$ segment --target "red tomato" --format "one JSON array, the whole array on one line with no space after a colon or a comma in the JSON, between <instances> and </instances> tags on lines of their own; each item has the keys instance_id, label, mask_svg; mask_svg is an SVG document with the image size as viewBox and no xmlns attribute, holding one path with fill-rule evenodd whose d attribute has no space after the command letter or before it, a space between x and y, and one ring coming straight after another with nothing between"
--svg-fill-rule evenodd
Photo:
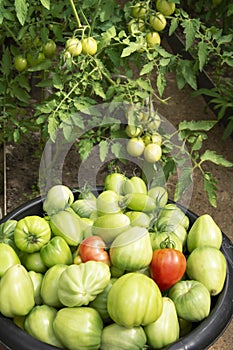
<instances>
[{"instance_id":1,"label":"red tomato","mask_svg":"<svg viewBox=\"0 0 233 350\"><path fill-rule=\"evenodd\" d=\"M100 261L110 265L110 259L107 251L105 250L106 246L104 241L101 237L97 236L90 236L83 240L80 244L78 249L78 253L80 256L83 262L90 261L88 260Z\"/></svg>"},{"instance_id":2,"label":"red tomato","mask_svg":"<svg viewBox=\"0 0 233 350\"><path fill-rule=\"evenodd\" d=\"M169 288L181 279L185 272L186 268L186 259L182 252L172 248L166 248L162 249L158 249L154 251L150 267L151 278L156 282L159 287L161 291L163 291Z\"/></svg>"}]
</instances>

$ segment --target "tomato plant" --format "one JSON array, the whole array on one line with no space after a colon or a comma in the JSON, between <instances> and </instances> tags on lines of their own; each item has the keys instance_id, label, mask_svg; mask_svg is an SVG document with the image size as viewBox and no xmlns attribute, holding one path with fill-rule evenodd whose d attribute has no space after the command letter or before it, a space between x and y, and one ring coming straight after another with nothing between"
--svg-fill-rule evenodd
<instances>
[{"instance_id":1,"label":"tomato plant","mask_svg":"<svg viewBox=\"0 0 233 350\"><path fill-rule=\"evenodd\" d=\"M153 252L152 260L150 266L151 276L155 281L158 285L161 291L163 291L169 288L181 279L185 272L186 268L186 259L182 252L173 248L164 248L162 249L158 249Z\"/></svg>"}]
</instances>

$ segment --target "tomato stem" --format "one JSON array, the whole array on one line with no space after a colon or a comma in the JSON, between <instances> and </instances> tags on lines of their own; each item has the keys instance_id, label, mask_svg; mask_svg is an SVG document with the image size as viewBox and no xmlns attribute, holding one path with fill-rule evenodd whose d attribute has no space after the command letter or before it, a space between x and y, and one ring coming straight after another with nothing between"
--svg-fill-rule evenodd
<instances>
[{"instance_id":1,"label":"tomato stem","mask_svg":"<svg viewBox=\"0 0 233 350\"><path fill-rule=\"evenodd\" d=\"M69 0L74 14L77 22L78 28L80 28L82 26L78 13L74 4L73 0Z\"/></svg>"}]
</instances>

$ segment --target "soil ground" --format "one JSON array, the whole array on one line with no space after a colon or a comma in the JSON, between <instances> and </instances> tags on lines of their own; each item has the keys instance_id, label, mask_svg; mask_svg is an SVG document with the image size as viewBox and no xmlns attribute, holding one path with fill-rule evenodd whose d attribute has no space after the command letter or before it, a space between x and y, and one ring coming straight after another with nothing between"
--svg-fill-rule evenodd
<instances>
[{"instance_id":1,"label":"soil ground","mask_svg":"<svg viewBox=\"0 0 233 350\"><path fill-rule=\"evenodd\" d=\"M38 140L35 136L20 145L7 144L5 148L5 177L3 176L4 172L4 154L3 149L0 155L0 171L2 186L2 190L0 196L0 206L3 215L9 212L21 204L38 195L38 176L39 172L40 158L36 156L38 149ZM233 168L225 168L208 163L205 168L212 173L218 181L217 200L218 206L214 209L209 203L206 195L203 190L203 186L201 174L197 172L194 176L193 190L190 202L188 208L198 215L209 213L227 236L233 241L233 204L232 200L233 196ZM202 97L192 97L190 88L186 87L180 91L177 89L174 75L170 73L165 94L165 97L171 97L167 105L158 105L158 111L175 126L182 120L200 120L207 119L211 120L215 119L215 115L208 107ZM233 162L233 140L230 138L225 141L222 140L223 126L217 124L208 134L208 138L205 142L203 148L213 150L222 155L228 160ZM231 322L226 331L210 349L213 350L222 350L231 348L233 341L233 322ZM68 185L73 186L72 182L76 175L77 171L77 164L74 160L74 153L69 153L67 160L67 167L64 175ZM99 185L103 184L103 180L106 173L103 172L98 179ZM92 168L96 167L93 163ZM171 188L174 185L170 183Z\"/></svg>"}]
</instances>

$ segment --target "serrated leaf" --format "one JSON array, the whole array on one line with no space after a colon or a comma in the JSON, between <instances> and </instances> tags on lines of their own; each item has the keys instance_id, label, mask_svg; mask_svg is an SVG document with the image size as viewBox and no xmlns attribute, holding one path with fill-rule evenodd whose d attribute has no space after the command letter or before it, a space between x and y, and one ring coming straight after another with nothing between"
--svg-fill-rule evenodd
<instances>
[{"instance_id":1,"label":"serrated leaf","mask_svg":"<svg viewBox=\"0 0 233 350\"><path fill-rule=\"evenodd\" d=\"M18 100L27 104L28 104L30 99L30 95L23 89L18 86L14 85L12 87L12 91L14 95Z\"/></svg>"},{"instance_id":2,"label":"serrated leaf","mask_svg":"<svg viewBox=\"0 0 233 350\"><path fill-rule=\"evenodd\" d=\"M130 42L129 46L123 49L121 56L123 58L129 56L133 53L137 51L137 50L141 48L141 45L133 42Z\"/></svg>"},{"instance_id":3,"label":"serrated leaf","mask_svg":"<svg viewBox=\"0 0 233 350\"><path fill-rule=\"evenodd\" d=\"M120 158L120 156L122 148L122 144L119 142L114 142L114 144L112 144L111 148L111 152L117 157L115 158Z\"/></svg>"},{"instance_id":4,"label":"serrated leaf","mask_svg":"<svg viewBox=\"0 0 233 350\"><path fill-rule=\"evenodd\" d=\"M185 20L183 23L184 27L185 39L185 48L187 52L193 43L195 39L196 30L196 26L195 26L193 21L189 19L190 20Z\"/></svg>"},{"instance_id":5,"label":"serrated leaf","mask_svg":"<svg viewBox=\"0 0 233 350\"><path fill-rule=\"evenodd\" d=\"M179 176L178 181L176 185L174 196L174 200L177 201L180 199L185 192L186 191L190 188L190 186L193 182L193 168L189 167L181 167L183 168L179 169Z\"/></svg>"},{"instance_id":6,"label":"serrated leaf","mask_svg":"<svg viewBox=\"0 0 233 350\"><path fill-rule=\"evenodd\" d=\"M180 70L186 82L195 90L197 89L197 84L195 70L193 64L193 62L188 60L182 60L180 67Z\"/></svg>"},{"instance_id":7,"label":"serrated leaf","mask_svg":"<svg viewBox=\"0 0 233 350\"><path fill-rule=\"evenodd\" d=\"M223 35L219 38L218 42L218 46L219 45L232 42L233 38L233 34L228 34L230 35Z\"/></svg>"},{"instance_id":8,"label":"serrated leaf","mask_svg":"<svg viewBox=\"0 0 233 350\"><path fill-rule=\"evenodd\" d=\"M203 185L204 189L207 193L208 199L211 205L216 208L217 207L217 203L216 198L217 198L216 194L217 186L216 187L217 182L216 180L210 172L206 172L203 179L204 181Z\"/></svg>"},{"instance_id":9,"label":"serrated leaf","mask_svg":"<svg viewBox=\"0 0 233 350\"><path fill-rule=\"evenodd\" d=\"M6 48L3 52L1 63L1 69L2 73L6 76L9 76L12 70L12 65L10 53L9 48Z\"/></svg>"},{"instance_id":10,"label":"serrated leaf","mask_svg":"<svg viewBox=\"0 0 233 350\"><path fill-rule=\"evenodd\" d=\"M92 86L96 95L99 96L104 99L106 98L106 96L102 86L99 82L94 82L93 81Z\"/></svg>"},{"instance_id":11,"label":"serrated leaf","mask_svg":"<svg viewBox=\"0 0 233 350\"><path fill-rule=\"evenodd\" d=\"M233 163L227 160L221 155L217 154L215 151L207 150L201 155L200 160L202 161L200 162L209 161L217 165L223 166L226 167L232 167L233 165Z\"/></svg>"},{"instance_id":12,"label":"serrated leaf","mask_svg":"<svg viewBox=\"0 0 233 350\"><path fill-rule=\"evenodd\" d=\"M162 96L165 88L166 86L166 79L164 75L164 73L163 75L160 71L157 76L156 84L157 86L158 91L160 96Z\"/></svg>"},{"instance_id":13,"label":"serrated leaf","mask_svg":"<svg viewBox=\"0 0 233 350\"><path fill-rule=\"evenodd\" d=\"M23 26L25 23L26 18L28 9L28 5L26 0L15 0L15 7L16 15L21 25Z\"/></svg>"},{"instance_id":14,"label":"serrated leaf","mask_svg":"<svg viewBox=\"0 0 233 350\"><path fill-rule=\"evenodd\" d=\"M101 163L102 162L104 162L108 153L109 147L109 145L107 141L105 140L101 140L99 144L100 156Z\"/></svg>"},{"instance_id":15,"label":"serrated leaf","mask_svg":"<svg viewBox=\"0 0 233 350\"><path fill-rule=\"evenodd\" d=\"M187 129L193 131L203 130L204 131L209 131L212 127L213 129L214 125L218 122L215 120L205 120L197 121L191 120L193 121L189 121L183 120L185 121L180 122L178 127L179 131L185 130Z\"/></svg>"},{"instance_id":16,"label":"serrated leaf","mask_svg":"<svg viewBox=\"0 0 233 350\"><path fill-rule=\"evenodd\" d=\"M50 0L40 0L40 1L42 5L43 6L47 9L50 10Z\"/></svg>"},{"instance_id":17,"label":"serrated leaf","mask_svg":"<svg viewBox=\"0 0 233 350\"><path fill-rule=\"evenodd\" d=\"M154 68L154 64L153 61L150 62L144 65L140 73L141 76L145 74L146 74L150 73L153 69Z\"/></svg>"},{"instance_id":18,"label":"serrated leaf","mask_svg":"<svg viewBox=\"0 0 233 350\"><path fill-rule=\"evenodd\" d=\"M177 18L172 18L170 23L169 32L169 36L170 36L174 33L178 26L179 22Z\"/></svg>"},{"instance_id":19,"label":"serrated leaf","mask_svg":"<svg viewBox=\"0 0 233 350\"><path fill-rule=\"evenodd\" d=\"M204 66L206 63L207 58L208 54L208 48L207 50L208 45L203 41L202 41L198 43L198 50L199 66L199 70L202 71Z\"/></svg>"}]
</instances>

